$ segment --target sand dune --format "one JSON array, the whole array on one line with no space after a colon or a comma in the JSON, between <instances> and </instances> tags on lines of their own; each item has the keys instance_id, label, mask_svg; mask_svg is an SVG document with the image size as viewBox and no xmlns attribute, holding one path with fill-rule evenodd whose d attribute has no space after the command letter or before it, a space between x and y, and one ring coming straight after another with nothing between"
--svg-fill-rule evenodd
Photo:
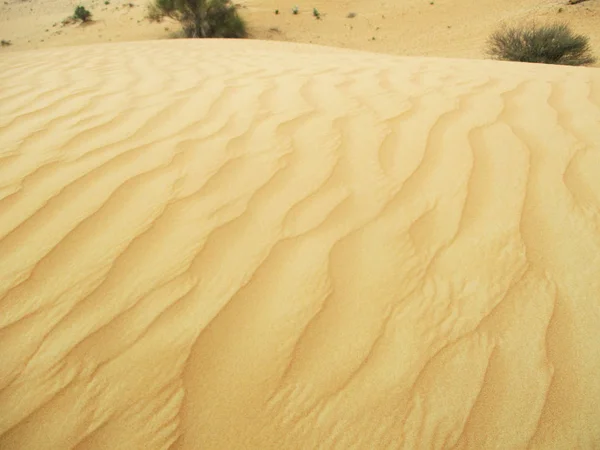
<instances>
[{"instance_id":1,"label":"sand dune","mask_svg":"<svg viewBox=\"0 0 600 450\"><path fill-rule=\"evenodd\" d=\"M141 448L256 449L592 449L600 447L600 93L600 70L479 61L405 58L295 44L228 41L165 41L91 46L4 54L0 63L0 449Z\"/></svg>"}]
</instances>

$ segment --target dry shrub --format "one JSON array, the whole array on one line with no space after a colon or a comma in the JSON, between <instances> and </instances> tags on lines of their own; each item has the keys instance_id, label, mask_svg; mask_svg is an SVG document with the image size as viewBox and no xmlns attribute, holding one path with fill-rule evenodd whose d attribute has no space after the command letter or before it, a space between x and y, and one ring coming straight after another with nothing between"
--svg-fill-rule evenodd
<instances>
[{"instance_id":1,"label":"dry shrub","mask_svg":"<svg viewBox=\"0 0 600 450\"><path fill-rule=\"evenodd\" d=\"M495 59L514 61L538 63L568 65L585 65L593 63L597 60L593 57L587 36L575 34L566 24L538 25L534 23L524 25L508 27L504 26L492 34L488 40L487 53Z\"/></svg>"},{"instance_id":2,"label":"dry shrub","mask_svg":"<svg viewBox=\"0 0 600 450\"><path fill-rule=\"evenodd\" d=\"M164 17L169 17L180 22L185 36L191 38L242 38L247 36L246 23L238 14L236 6L229 0L154 0L154 3L150 5L147 17L153 21L159 21Z\"/></svg>"}]
</instances>

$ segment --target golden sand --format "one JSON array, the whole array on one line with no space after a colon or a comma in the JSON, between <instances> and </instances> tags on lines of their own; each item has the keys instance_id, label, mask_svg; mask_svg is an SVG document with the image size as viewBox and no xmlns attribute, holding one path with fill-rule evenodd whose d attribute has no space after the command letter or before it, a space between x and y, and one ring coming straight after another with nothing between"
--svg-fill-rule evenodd
<instances>
[{"instance_id":1,"label":"golden sand","mask_svg":"<svg viewBox=\"0 0 600 450\"><path fill-rule=\"evenodd\" d=\"M296 44L210 40L144 42L7 53L0 60L0 449L597 449L600 445L600 80L599 70L483 61L407 58Z\"/></svg>"}]
</instances>

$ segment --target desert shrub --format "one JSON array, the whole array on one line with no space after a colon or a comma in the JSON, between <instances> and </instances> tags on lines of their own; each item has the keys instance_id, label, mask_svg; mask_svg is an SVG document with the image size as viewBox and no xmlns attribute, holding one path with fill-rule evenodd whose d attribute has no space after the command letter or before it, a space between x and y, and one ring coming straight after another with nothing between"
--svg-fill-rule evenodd
<instances>
[{"instance_id":1,"label":"desert shrub","mask_svg":"<svg viewBox=\"0 0 600 450\"><path fill-rule=\"evenodd\" d=\"M576 34L565 24L539 25L531 24L510 27L504 26L491 35L487 44L487 53L495 59L525 62L568 65L583 65L595 63L589 44L589 39L585 36Z\"/></svg>"},{"instance_id":2,"label":"desert shrub","mask_svg":"<svg viewBox=\"0 0 600 450\"><path fill-rule=\"evenodd\" d=\"M236 6L229 0L154 0L154 3L149 6L148 19L159 22L163 17L169 17L180 22L185 36L191 38L241 38L247 36L246 23L238 14Z\"/></svg>"},{"instance_id":3,"label":"desert shrub","mask_svg":"<svg viewBox=\"0 0 600 450\"><path fill-rule=\"evenodd\" d=\"M91 15L92 15L90 11L87 10L84 6L80 5L75 8L75 10L73 16L74 19L80 20L83 22L85 22L90 19Z\"/></svg>"},{"instance_id":4,"label":"desert shrub","mask_svg":"<svg viewBox=\"0 0 600 450\"><path fill-rule=\"evenodd\" d=\"M150 3L147 10L146 17L150 22L161 22L165 15L156 5L155 3Z\"/></svg>"}]
</instances>

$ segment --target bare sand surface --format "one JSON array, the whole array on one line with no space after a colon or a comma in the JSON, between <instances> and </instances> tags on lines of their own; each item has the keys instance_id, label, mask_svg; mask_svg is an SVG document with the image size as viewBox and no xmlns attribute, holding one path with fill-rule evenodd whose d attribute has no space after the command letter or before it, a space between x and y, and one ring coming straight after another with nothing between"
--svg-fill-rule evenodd
<instances>
[{"instance_id":1,"label":"bare sand surface","mask_svg":"<svg viewBox=\"0 0 600 450\"><path fill-rule=\"evenodd\" d=\"M567 22L575 32L589 36L592 49L600 59L600 0L589 0L570 6L567 0L314 0L238 0L240 14L247 20L251 37L258 39L309 43L400 55L484 59L487 37L503 23L515 24L530 20L542 23ZM176 22L166 20L159 24L149 22L145 17L149 0L0 0L0 39L11 40L12 46L0 48L0 53L21 50L106 42L166 39L174 35L180 27ZM61 25L62 20L71 15L78 4L82 4L93 13L93 22L85 25L75 24ZM320 11L321 21L313 18L313 7ZM296 3L299 8L299 15L293 15L291 10ZM354 12L353 19L347 16Z\"/></svg>"},{"instance_id":2,"label":"bare sand surface","mask_svg":"<svg viewBox=\"0 0 600 450\"><path fill-rule=\"evenodd\" d=\"M173 41L91 45L9 53L0 57L0 449L598 449L600 444L600 71L593 69L451 59L406 58L299 44L253 41Z\"/></svg>"}]
</instances>

